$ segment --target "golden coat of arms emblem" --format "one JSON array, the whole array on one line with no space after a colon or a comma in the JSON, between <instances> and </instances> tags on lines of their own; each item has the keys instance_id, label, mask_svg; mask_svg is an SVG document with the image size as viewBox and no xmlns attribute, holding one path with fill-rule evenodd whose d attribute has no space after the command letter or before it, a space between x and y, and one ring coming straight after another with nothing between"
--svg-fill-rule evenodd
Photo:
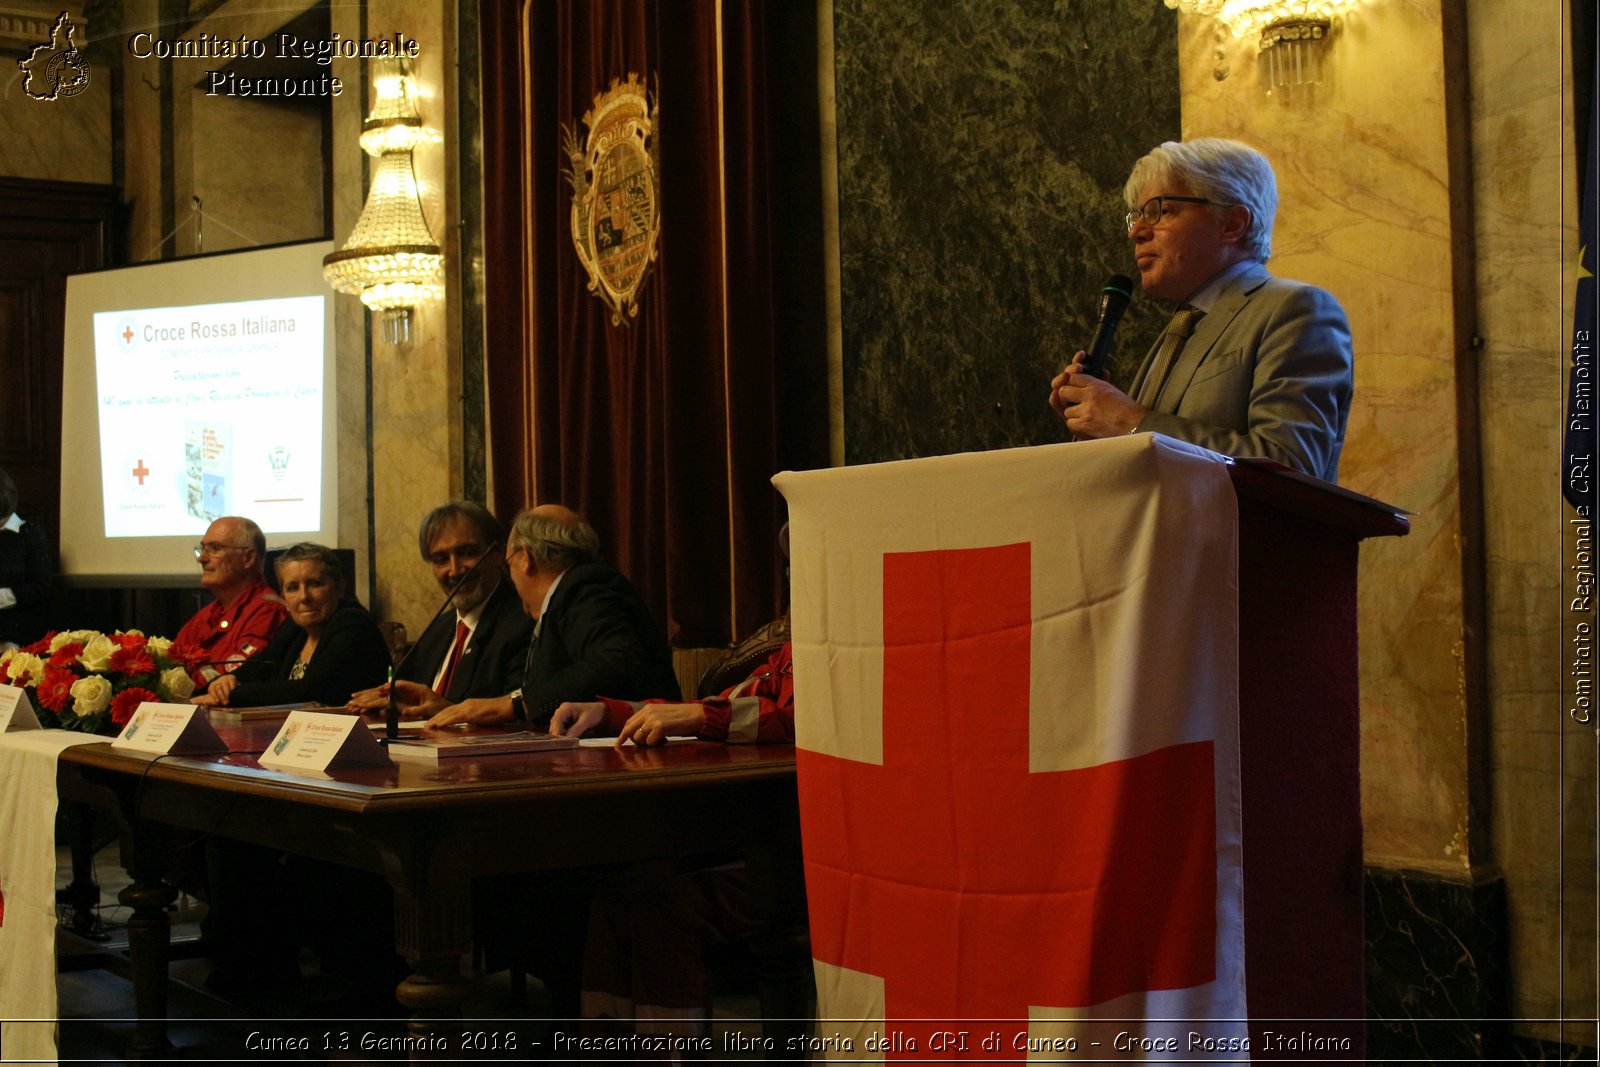
<instances>
[{"instance_id":1,"label":"golden coat of arms emblem","mask_svg":"<svg viewBox=\"0 0 1600 1067\"><path fill-rule=\"evenodd\" d=\"M568 175L573 188L571 223L575 249L589 276L588 290L597 294L611 310L613 326L638 315L639 292L658 251L660 208L656 138L658 123L657 109L637 75L630 73L626 82L613 80L608 91L595 97L593 107L582 118L588 129L587 143L581 144L571 130L565 130L565 147L572 164Z\"/></svg>"}]
</instances>

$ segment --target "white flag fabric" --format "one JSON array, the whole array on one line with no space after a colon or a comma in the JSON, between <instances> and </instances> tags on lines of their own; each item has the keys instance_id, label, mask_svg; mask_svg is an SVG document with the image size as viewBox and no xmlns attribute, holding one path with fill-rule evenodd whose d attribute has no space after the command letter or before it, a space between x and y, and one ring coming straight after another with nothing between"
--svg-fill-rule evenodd
<instances>
[{"instance_id":1,"label":"white flag fabric","mask_svg":"<svg viewBox=\"0 0 1600 1067\"><path fill-rule=\"evenodd\" d=\"M58 1008L56 994L56 869L55 820L57 808L56 766L60 752L75 745L106 742L104 737L66 731L37 729L0 734L0 810L5 813L6 827L0 835L0 1021L0 1056L6 1061L55 1062Z\"/></svg>"},{"instance_id":2,"label":"white flag fabric","mask_svg":"<svg viewBox=\"0 0 1600 1067\"><path fill-rule=\"evenodd\" d=\"M1155 434L782 475L773 480L789 502L797 738L802 831L823 1036L834 1058L1058 1058L1123 1034L1145 1058L1240 1060L1246 1031L1238 737L1237 504L1223 457Z\"/></svg>"}]
</instances>

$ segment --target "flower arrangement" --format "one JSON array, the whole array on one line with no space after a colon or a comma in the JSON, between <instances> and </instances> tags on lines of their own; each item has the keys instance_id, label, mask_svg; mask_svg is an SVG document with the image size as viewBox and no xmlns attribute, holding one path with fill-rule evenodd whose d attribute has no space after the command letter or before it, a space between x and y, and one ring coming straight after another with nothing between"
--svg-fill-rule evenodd
<instances>
[{"instance_id":1,"label":"flower arrangement","mask_svg":"<svg viewBox=\"0 0 1600 1067\"><path fill-rule=\"evenodd\" d=\"M88 733L116 734L140 704L147 701L186 702L195 686L171 640L131 630L106 634L90 630L52 632L33 644L0 655L0 683L27 689L43 725Z\"/></svg>"}]
</instances>

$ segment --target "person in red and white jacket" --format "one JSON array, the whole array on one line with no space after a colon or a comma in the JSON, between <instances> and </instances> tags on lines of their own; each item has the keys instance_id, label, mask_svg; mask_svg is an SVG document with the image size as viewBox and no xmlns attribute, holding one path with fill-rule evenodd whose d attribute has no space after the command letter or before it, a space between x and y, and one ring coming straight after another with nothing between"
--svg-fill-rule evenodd
<instances>
[{"instance_id":1,"label":"person in red and white jacket","mask_svg":"<svg viewBox=\"0 0 1600 1067\"><path fill-rule=\"evenodd\" d=\"M629 740L640 745L661 745L670 737L693 736L703 740L742 743L793 744L794 736L792 645L787 641L747 678L715 697L693 702L671 702L663 700L632 702L603 697L596 702L569 702L558 705L549 727L551 734L574 736L615 734L617 746Z\"/></svg>"}]
</instances>

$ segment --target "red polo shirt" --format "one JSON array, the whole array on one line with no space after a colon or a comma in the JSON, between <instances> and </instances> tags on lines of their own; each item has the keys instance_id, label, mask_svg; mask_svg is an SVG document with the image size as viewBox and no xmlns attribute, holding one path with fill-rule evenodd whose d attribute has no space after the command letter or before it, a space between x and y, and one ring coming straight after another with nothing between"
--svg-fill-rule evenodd
<instances>
[{"instance_id":1,"label":"red polo shirt","mask_svg":"<svg viewBox=\"0 0 1600 1067\"><path fill-rule=\"evenodd\" d=\"M205 606L180 629L175 640L190 665L190 673L198 688L204 690L213 680L261 650L274 632L288 617L287 609L280 597L258 576L244 594L226 608L217 600Z\"/></svg>"}]
</instances>

